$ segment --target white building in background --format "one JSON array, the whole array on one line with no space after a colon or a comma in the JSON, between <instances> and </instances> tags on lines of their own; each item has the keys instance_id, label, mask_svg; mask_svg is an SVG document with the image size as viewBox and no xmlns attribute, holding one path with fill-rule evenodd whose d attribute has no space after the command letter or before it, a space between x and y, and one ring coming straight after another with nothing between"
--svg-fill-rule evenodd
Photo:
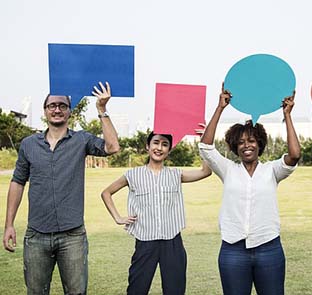
<instances>
[{"instance_id":1,"label":"white building in background","mask_svg":"<svg viewBox=\"0 0 312 295\"><path fill-rule=\"evenodd\" d=\"M2 109L3 113L7 114L11 114L10 113L14 115L17 121L18 121L29 127L32 127L32 111L31 98L29 97L24 97L26 98L22 99L21 106L19 109L13 110L6 109Z\"/></svg>"},{"instance_id":2,"label":"white building in background","mask_svg":"<svg viewBox=\"0 0 312 295\"><path fill-rule=\"evenodd\" d=\"M31 97L26 97L22 99L21 107L20 109L20 113L25 114L27 116L24 121L24 124L30 127L32 127L32 102Z\"/></svg>"}]
</instances>

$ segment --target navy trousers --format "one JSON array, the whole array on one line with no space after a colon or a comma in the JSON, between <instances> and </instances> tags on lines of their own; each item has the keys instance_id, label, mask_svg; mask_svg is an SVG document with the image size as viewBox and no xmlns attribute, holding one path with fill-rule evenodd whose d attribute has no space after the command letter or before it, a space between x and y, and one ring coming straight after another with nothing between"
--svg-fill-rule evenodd
<instances>
[{"instance_id":1,"label":"navy trousers","mask_svg":"<svg viewBox=\"0 0 312 295\"><path fill-rule=\"evenodd\" d=\"M127 290L127 295L144 295L148 294L158 263L159 263L162 283L163 295L181 295L185 294L186 282L186 273L187 257L180 233L176 237L170 240L164 240L144 241L136 240L135 251L134 255L132 256L131 265L129 269L129 276L128 280L129 284Z\"/></svg>"}]
</instances>

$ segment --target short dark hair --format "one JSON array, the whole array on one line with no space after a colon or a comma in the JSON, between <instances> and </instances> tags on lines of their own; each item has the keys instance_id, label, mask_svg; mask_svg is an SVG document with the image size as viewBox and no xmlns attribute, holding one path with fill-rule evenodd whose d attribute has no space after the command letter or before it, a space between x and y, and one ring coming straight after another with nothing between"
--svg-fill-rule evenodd
<instances>
[{"instance_id":1,"label":"short dark hair","mask_svg":"<svg viewBox=\"0 0 312 295\"><path fill-rule=\"evenodd\" d=\"M153 137L153 136L158 135L165 137L167 140L168 138L169 144L169 149L170 151L172 147L172 143L173 139L171 134L164 134L154 133L153 131L148 135L147 140L147 145L149 146L151 141Z\"/></svg>"},{"instance_id":2,"label":"short dark hair","mask_svg":"<svg viewBox=\"0 0 312 295\"><path fill-rule=\"evenodd\" d=\"M51 95L52 94L48 94L45 99L43 104L43 108L45 109L47 105L48 100ZM61 95L63 96L67 99L68 105L71 110L71 100L70 96L65 95Z\"/></svg>"},{"instance_id":3,"label":"short dark hair","mask_svg":"<svg viewBox=\"0 0 312 295\"><path fill-rule=\"evenodd\" d=\"M267 134L262 124L256 123L254 127L253 124L251 120L247 120L249 121L246 121L245 125L239 124L235 124L228 129L225 135L225 140L229 147L231 151L237 155L238 156L237 148L239 140L245 132L248 136L252 136L255 137L259 147L259 155L257 156L261 156L264 151L265 148L267 143Z\"/></svg>"}]
</instances>

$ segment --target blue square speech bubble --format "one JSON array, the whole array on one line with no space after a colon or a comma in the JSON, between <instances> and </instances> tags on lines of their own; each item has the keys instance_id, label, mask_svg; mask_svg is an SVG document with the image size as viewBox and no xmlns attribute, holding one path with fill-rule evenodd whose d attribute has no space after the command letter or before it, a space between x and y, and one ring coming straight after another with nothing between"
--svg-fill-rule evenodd
<instances>
[{"instance_id":1,"label":"blue square speech bubble","mask_svg":"<svg viewBox=\"0 0 312 295\"><path fill-rule=\"evenodd\" d=\"M48 44L49 58L49 71L50 95L70 95L73 109L84 96L90 96L94 86L97 86L99 81L105 82L109 82L112 92L112 96L119 97L134 97L134 46L104 45L59 44Z\"/></svg>"}]
</instances>

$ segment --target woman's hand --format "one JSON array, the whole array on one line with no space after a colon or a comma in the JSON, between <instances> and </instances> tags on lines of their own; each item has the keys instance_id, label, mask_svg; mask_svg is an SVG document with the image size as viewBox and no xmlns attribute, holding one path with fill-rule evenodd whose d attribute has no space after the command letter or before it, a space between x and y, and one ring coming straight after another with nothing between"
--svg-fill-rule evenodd
<instances>
[{"instance_id":1,"label":"woman's hand","mask_svg":"<svg viewBox=\"0 0 312 295\"><path fill-rule=\"evenodd\" d=\"M295 93L295 89L292 96L289 96L283 99L282 104L284 116L288 114L288 115L290 114L295 103L294 104Z\"/></svg>"},{"instance_id":2,"label":"woman's hand","mask_svg":"<svg viewBox=\"0 0 312 295\"><path fill-rule=\"evenodd\" d=\"M219 107L223 109L229 104L231 99L232 95L230 92L230 91L224 89L224 81L222 84L222 91L219 97L219 103L218 107Z\"/></svg>"},{"instance_id":3,"label":"woman's hand","mask_svg":"<svg viewBox=\"0 0 312 295\"><path fill-rule=\"evenodd\" d=\"M119 217L115 219L117 220L115 220L118 225L128 225L134 223L137 219L137 217L135 216L128 216L126 217Z\"/></svg>"}]
</instances>

